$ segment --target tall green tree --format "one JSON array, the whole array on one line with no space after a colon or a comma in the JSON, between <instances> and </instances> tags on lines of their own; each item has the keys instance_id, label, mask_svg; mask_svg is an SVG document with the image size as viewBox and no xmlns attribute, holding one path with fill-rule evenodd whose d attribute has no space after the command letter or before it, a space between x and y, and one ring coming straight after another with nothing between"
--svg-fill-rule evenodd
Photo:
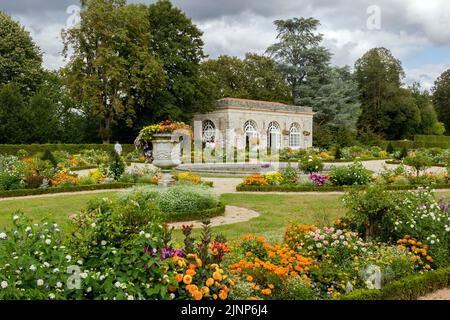
<instances>
[{"instance_id":1,"label":"tall green tree","mask_svg":"<svg viewBox=\"0 0 450 320\"><path fill-rule=\"evenodd\" d=\"M0 87L0 144L17 144L29 142L28 138L29 134L29 127L28 118L26 117L27 107L26 102L20 90L21 86L14 83L9 83Z\"/></svg>"},{"instance_id":2,"label":"tall green tree","mask_svg":"<svg viewBox=\"0 0 450 320\"><path fill-rule=\"evenodd\" d=\"M445 127L442 123L438 121L437 114L433 105L431 96L427 90L422 90L422 89L419 83L414 83L409 89L420 111L420 115L421 119L420 124L418 131L419 134L432 135L441 135L445 132Z\"/></svg>"},{"instance_id":3,"label":"tall green tree","mask_svg":"<svg viewBox=\"0 0 450 320\"><path fill-rule=\"evenodd\" d=\"M97 120L99 134L104 143L109 143L112 135L112 127L117 120L125 118L126 125L131 127L135 118L137 108L142 107L145 102L145 97L156 93L164 88L166 81L166 76L160 63L151 50L149 46L151 39L148 10L145 5L126 5L126 0L85 0L81 15L81 23L63 32L64 49L65 57L71 51L70 60L64 71L67 82L67 86L73 96L77 98L79 102L89 107L91 113Z\"/></svg>"},{"instance_id":4,"label":"tall green tree","mask_svg":"<svg viewBox=\"0 0 450 320\"><path fill-rule=\"evenodd\" d=\"M200 63L206 56L203 50L202 32L183 11L176 7L168 0L158 0L157 2L149 6L149 30L152 35L149 43L151 51L162 63L164 71L167 75L168 79L165 90L151 98L152 112L158 117L186 120L190 120L191 115L196 112L210 111L212 104L209 87L199 76Z\"/></svg>"},{"instance_id":5,"label":"tall green tree","mask_svg":"<svg viewBox=\"0 0 450 320\"><path fill-rule=\"evenodd\" d=\"M312 18L295 18L286 20L276 20L274 23L278 33L277 38L278 42L272 45L267 49L267 53L276 60L281 71L286 75L286 79L290 86L292 95L292 102L297 105L303 105L310 106L317 90L327 82L327 70L331 57L330 51L320 45L324 36L316 31L320 24L319 20Z\"/></svg>"},{"instance_id":6,"label":"tall green tree","mask_svg":"<svg viewBox=\"0 0 450 320\"><path fill-rule=\"evenodd\" d=\"M400 61L394 57L388 49L384 48L373 48L356 61L355 66L355 73L360 92L360 99L362 106L362 112L358 124L360 130L373 133L378 134L390 139L398 139L415 132L420 124L420 111L417 106L409 91L401 88L401 81L404 76L404 72Z\"/></svg>"},{"instance_id":7,"label":"tall green tree","mask_svg":"<svg viewBox=\"0 0 450 320\"><path fill-rule=\"evenodd\" d=\"M4 12L0 11L0 85L12 82L16 83L23 94L28 95L36 91L42 80L41 78L42 70L42 56L40 50L33 41L29 33L17 22Z\"/></svg>"},{"instance_id":8,"label":"tall green tree","mask_svg":"<svg viewBox=\"0 0 450 320\"><path fill-rule=\"evenodd\" d=\"M316 93L311 105L316 112L315 119L316 124L320 126L337 127L344 127L351 131L354 131L360 114L360 106L358 85L353 76L348 66L342 68L334 67L330 67L327 73L328 82L319 87Z\"/></svg>"},{"instance_id":9,"label":"tall green tree","mask_svg":"<svg viewBox=\"0 0 450 320\"><path fill-rule=\"evenodd\" d=\"M216 99L227 97L274 101L286 103L291 102L290 91L282 73L278 71L275 61L268 57L252 53L247 53L244 59L224 55L220 56L216 59L212 59L204 62L201 67L201 73L206 82L211 83L213 90L213 97Z\"/></svg>"},{"instance_id":10,"label":"tall green tree","mask_svg":"<svg viewBox=\"0 0 450 320\"><path fill-rule=\"evenodd\" d=\"M443 122L447 133L450 133L450 69L442 73L435 82L432 91L432 96L433 94L432 100L437 112L439 120Z\"/></svg>"}]
</instances>

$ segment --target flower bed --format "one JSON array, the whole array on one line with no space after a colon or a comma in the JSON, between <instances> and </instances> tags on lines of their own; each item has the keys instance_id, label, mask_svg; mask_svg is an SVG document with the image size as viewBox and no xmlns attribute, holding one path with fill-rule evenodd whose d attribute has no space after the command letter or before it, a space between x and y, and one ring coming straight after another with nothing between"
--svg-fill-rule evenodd
<instances>
[{"instance_id":1,"label":"flower bed","mask_svg":"<svg viewBox=\"0 0 450 320\"><path fill-rule=\"evenodd\" d=\"M293 184L273 185L252 185L240 184L236 186L236 191L249 192L340 192L354 190L364 190L371 186L369 185L357 186L305 186ZM424 185L385 185L381 186L386 190L414 190ZM435 189L450 189L450 183L448 184L435 184L429 186Z\"/></svg>"},{"instance_id":2,"label":"flower bed","mask_svg":"<svg viewBox=\"0 0 450 320\"><path fill-rule=\"evenodd\" d=\"M172 231L161 223L166 218L155 201L149 200L157 194L137 189L115 199L104 198L92 204L72 221L69 232L65 235L56 225L49 223L34 224L18 213L13 214L13 228L0 233L0 299L115 299L214 300L237 299L410 299L447 285L449 281L448 256L448 220L448 202L442 201L437 205L429 192L421 190L415 193L393 194L389 193L349 195L350 199L345 202L350 212L330 227L318 227L313 225L289 224L282 240L271 240L258 236L248 235L231 243L221 236L215 236L206 221L198 239L192 235L193 226L183 226L181 242L173 242ZM80 278L79 287L69 286L71 273L66 271L75 266L79 269ZM367 230L378 230L371 239L367 239ZM398 217L406 221L405 225L393 223ZM378 229L369 227L375 222L374 217L382 222L377 223ZM411 223L408 219L416 219L415 225ZM380 207L379 203L386 203L386 207Z\"/></svg>"},{"instance_id":3,"label":"flower bed","mask_svg":"<svg viewBox=\"0 0 450 320\"><path fill-rule=\"evenodd\" d=\"M306 191L341 191L352 188L366 187L372 185L384 186L390 190L407 190L416 188L419 186L431 186L434 188L444 189L450 187L450 172L436 174L426 173L421 173L426 167L420 157L410 156L407 160L414 164L414 170L410 169L403 165L401 165L393 169L384 168L380 173L376 174L365 168L362 163L358 161L346 166L333 166L328 174L322 174L314 171L319 170L321 166L319 162L318 158L307 158L301 161L300 167L309 176L300 176L296 170L289 166L279 171L253 175L246 177L241 184L236 187L237 191L269 191L290 192L295 191L299 192Z\"/></svg>"}]
</instances>

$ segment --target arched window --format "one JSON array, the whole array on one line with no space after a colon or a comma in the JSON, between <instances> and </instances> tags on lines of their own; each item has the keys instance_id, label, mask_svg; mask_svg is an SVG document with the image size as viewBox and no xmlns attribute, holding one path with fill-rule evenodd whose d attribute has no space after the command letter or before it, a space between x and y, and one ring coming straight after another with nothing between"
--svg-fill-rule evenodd
<instances>
[{"instance_id":1,"label":"arched window","mask_svg":"<svg viewBox=\"0 0 450 320\"><path fill-rule=\"evenodd\" d=\"M267 146L273 149L279 149L281 146L281 133L279 124L276 122L270 122L268 126L267 135Z\"/></svg>"},{"instance_id":2,"label":"arched window","mask_svg":"<svg viewBox=\"0 0 450 320\"><path fill-rule=\"evenodd\" d=\"M216 142L215 141L215 132L216 128L214 123L210 120L204 120L202 124L202 136L203 142L210 143Z\"/></svg>"},{"instance_id":3,"label":"arched window","mask_svg":"<svg viewBox=\"0 0 450 320\"><path fill-rule=\"evenodd\" d=\"M293 123L290 128L289 139L289 147L294 148L298 148L300 147L301 137L300 139L301 135L300 125L297 123Z\"/></svg>"},{"instance_id":4,"label":"arched window","mask_svg":"<svg viewBox=\"0 0 450 320\"><path fill-rule=\"evenodd\" d=\"M249 120L245 122L244 127L244 132L247 134L245 135L250 135L252 136L257 135L257 127L256 122L252 120Z\"/></svg>"}]
</instances>

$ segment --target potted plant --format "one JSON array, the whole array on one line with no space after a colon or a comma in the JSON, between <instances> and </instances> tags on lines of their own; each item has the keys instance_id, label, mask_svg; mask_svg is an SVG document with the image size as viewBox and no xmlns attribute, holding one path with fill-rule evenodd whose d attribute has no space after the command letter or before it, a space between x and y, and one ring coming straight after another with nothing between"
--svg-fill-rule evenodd
<instances>
[{"instance_id":1,"label":"potted plant","mask_svg":"<svg viewBox=\"0 0 450 320\"><path fill-rule=\"evenodd\" d=\"M182 122L174 122L167 120L157 124L151 125L143 128L135 141L136 148L145 154L147 159L151 160L154 165L162 170L164 174L163 180L163 184L167 185L170 179L169 172L181 164L181 145L180 145L182 134L188 133L190 136L192 131L191 127Z\"/></svg>"}]
</instances>

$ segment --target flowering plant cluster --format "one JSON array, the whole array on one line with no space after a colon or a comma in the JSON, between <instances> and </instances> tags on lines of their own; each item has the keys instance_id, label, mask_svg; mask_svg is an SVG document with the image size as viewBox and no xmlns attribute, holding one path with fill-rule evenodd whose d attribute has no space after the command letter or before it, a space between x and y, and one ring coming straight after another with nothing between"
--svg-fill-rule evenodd
<instances>
[{"instance_id":1,"label":"flowering plant cluster","mask_svg":"<svg viewBox=\"0 0 450 320\"><path fill-rule=\"evenodd\" d=\"M309 177L312 181L315 186L324 186L328 180L328 176L324 175L316 174L311 174Z\"/></svg>"},{"instance_id":2,"label":"flowering plant cluster","mask_svg":"<svg viewBox=\"0 0 450 320\"><path fill-rule=\"evenodd\" d=\"M178 131L190 134L192 133L192 128L188 125L183 122L173 122L170 120L166 120L156 124L150 125L143 128L140 132L138 136L135 141L136 148L142 152L147 153L151 149L150 145L154 135L156 134L171 133Z\"/></svg>"},{"instance_id":3,"label":"flowering plant cluster","mask_svg":"<svg viewBox=\"0 0 450 320\"><path fill-rule=\"evenodd\" d=\"M315 173L322 171L324 166L321 158L316 156L309 156L303 158L299 160L299 169L306 173L310 174Z\"/></svg>"},{"instance_id":4,"label":"flowering plant cluster","mask_svg":"<svg viewBox=\"0 0 450 320\"><path fill-rule=\"evenodd\" d=\"M246 185L255 185L260 186L269 185L269 184L267 180L263 175L256 174L254 175L248 176L244 178L243 184Z\"/></svg>"},{"instance_id":5,"label":"flowering plant cluster","mask_svg":"<svg viewBox=\"0 0 450 320\"><path fill-rule=\"evenodd\" d=\"M284 286L288 279L295 279L308 284L309 280L306 275L310 269L314 268L315 260L297 253L286 244L276 245L272 245L266 241L264 237L244 236L241 242L237 243L232 253L227 258L227 268L234 282L239 283L240 286L245 286L249 287L246 299L250 298L269 299L277 296L281 292L285 290Z\"/></svg>"}]
</instances>

